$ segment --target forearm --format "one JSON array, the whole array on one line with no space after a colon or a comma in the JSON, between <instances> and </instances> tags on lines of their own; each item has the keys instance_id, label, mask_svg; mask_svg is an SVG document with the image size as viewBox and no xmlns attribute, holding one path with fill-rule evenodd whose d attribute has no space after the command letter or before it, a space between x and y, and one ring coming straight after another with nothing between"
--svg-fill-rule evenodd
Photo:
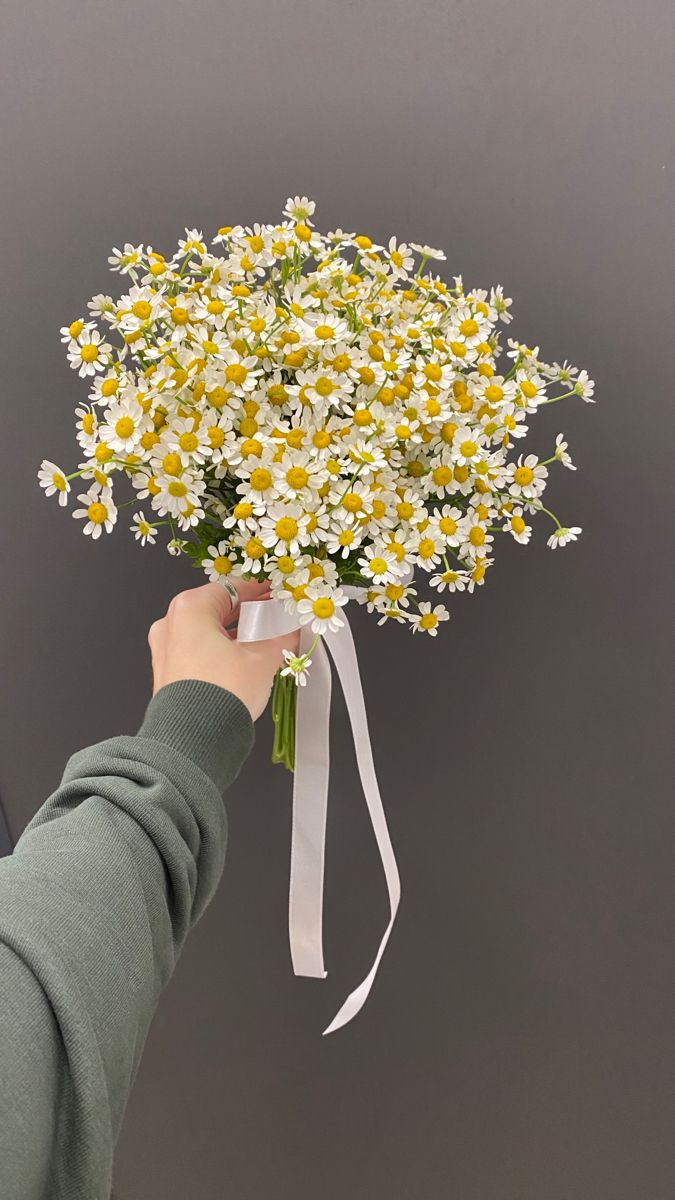
<instances>
[{"instance_id":1,"label":"forearm","mask_svg":"<svg viewBox=\"0 0 675 1200\"><path fill-rule=\"evenodd\" d=\"M187 679L162 688L151 701L138 736L118 736L78 752L68 761L61 784L25 830L12 856L0 864L0 1058L2 1073L0 1112L0 1192L4 1199L108 1197L113 1147L152 1015L189 931L213 895L223 867L227 829L222 793L238 772L253 743L253 725L247 709L234 695L212 684Z\"/></svg>"}]
</instances>

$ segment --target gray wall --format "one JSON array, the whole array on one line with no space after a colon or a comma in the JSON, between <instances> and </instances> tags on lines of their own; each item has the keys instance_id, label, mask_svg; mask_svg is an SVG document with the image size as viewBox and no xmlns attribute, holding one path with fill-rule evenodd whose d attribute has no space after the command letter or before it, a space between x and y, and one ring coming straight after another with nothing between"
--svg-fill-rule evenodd
<instances>
[{"instance_id":1,"label":"gray wall","mask_svg":"<svg viewBox=\"0 0 675 1200\"><path fill-rule=\"evenodd\" d=\"M114 286L105 258L124 239L170 247L186 226L276 220L289 193L317 199L316 223L445 246L448 272L478 286L501 282L515 301L515 332L555 358L587 367L597 381L597 406L571 403L541 412L532 440L542 450L564 429L580 470L557 473L549 493L584 538L561 552L505 546L487 588L453 603L453 623L434 644L355 616L379 772L404 887L401 912L370 1002L352 1026L325 1040L319 1033L367 967L386 917L385 891L357 784L341 701L336 699L326 901L327 981L294 979L285 942L290 779L268 763L269 727L261 722L256 753L228 797L230 843L223 885L188 946L154 1023L119 1147L116 1190L122 1200L310 1200L569 1200L673 1200L673 812L669 770L669 474L672 440L672 235L674 10L669 0L542 0L266 2L4 0L1 104L4 173L1 529L3 694L0 787L15 835L58 782L66 757L83 744L138 727L150 689L145 632L175 590L199 580L165 553L142 551L125 531L96 546L36 488L35 471L41 456L76 463L71 412L86 390L66 364L57 332L91 294Z\"/></svg>"}]
</instances>

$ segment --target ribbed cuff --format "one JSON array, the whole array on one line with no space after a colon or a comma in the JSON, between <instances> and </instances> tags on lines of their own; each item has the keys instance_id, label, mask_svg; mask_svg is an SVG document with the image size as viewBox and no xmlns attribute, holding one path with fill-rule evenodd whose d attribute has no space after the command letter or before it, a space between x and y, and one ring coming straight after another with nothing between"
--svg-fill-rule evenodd
<instances>
[{"instance_id":1,"label":"ribbed cuff","mask_svg":"<svg viewBox=\"0 0 675 1200\"><path fill-rule=\"evenodd\" d=\"M138 736L154 739L170 746L186 755L212 779L221 792L235 779L254 744L254 724L248 709L237 696L216 684L196 679L186 679L173 682L161 688L150 700Z\"/></svg>"}]
</instances>

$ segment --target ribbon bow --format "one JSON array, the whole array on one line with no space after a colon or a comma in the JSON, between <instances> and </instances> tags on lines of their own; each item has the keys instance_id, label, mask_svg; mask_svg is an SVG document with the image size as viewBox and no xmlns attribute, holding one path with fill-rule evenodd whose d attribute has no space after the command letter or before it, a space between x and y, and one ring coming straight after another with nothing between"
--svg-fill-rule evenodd
<instances>
[{"instance_id":1,"label":"ribbon bow","mask_svg":"<svg viewBox=\"0 0 675 1200\"><path fill-rule=\"evenodd\" d=\"M338 630L325 632L315 646L306 685L298 688L297 702L289 906L289 936L294 975L325 979L322 937L322 921L326 823L329 777L329 732L331 689L331 670L325 647L330 651L343 691L350 721L360 777L387 884L391 915L372 966L364 980L350 994L323 1034L332 1033L349 1022L358 1013L366 1001L391 932L400 899L400 881L375 772L356 651L351 630L343 608L344 623ZM240 641L264 640L300 629L299 655L307 653L314 638L308 625L300 626L296 617L288 612L280 600L241 602L237 636ZM360 594L360 588L344 588L352 598Z\"/></svg>"}]
</instances>

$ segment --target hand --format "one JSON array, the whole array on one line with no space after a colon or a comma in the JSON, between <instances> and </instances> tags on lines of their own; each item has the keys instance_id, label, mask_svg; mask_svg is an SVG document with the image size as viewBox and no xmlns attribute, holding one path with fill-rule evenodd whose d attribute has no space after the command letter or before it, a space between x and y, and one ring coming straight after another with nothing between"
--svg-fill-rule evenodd
<instances>
[{"instance_id":1,"label":"hand","mask_svg":"<svg viewBox=\"0 0 675 1200\"><path fill-rule=\"evenodd\" d=\"M213 683L233 693L244 703L254 720L265 710L275 673L283 661L283 648L298 652L299 631L272 639L253 643L237 642L235 633L225 628L236 620L238 606L225 587L218 583L208 583L179 593L173 598L164 617L154 622L148 633L153 673L153 696L161 687L181 679L198 679ZM241 601L269 598L269 585L246 581L233 581Z\"/></svg>"}]
</instances>

